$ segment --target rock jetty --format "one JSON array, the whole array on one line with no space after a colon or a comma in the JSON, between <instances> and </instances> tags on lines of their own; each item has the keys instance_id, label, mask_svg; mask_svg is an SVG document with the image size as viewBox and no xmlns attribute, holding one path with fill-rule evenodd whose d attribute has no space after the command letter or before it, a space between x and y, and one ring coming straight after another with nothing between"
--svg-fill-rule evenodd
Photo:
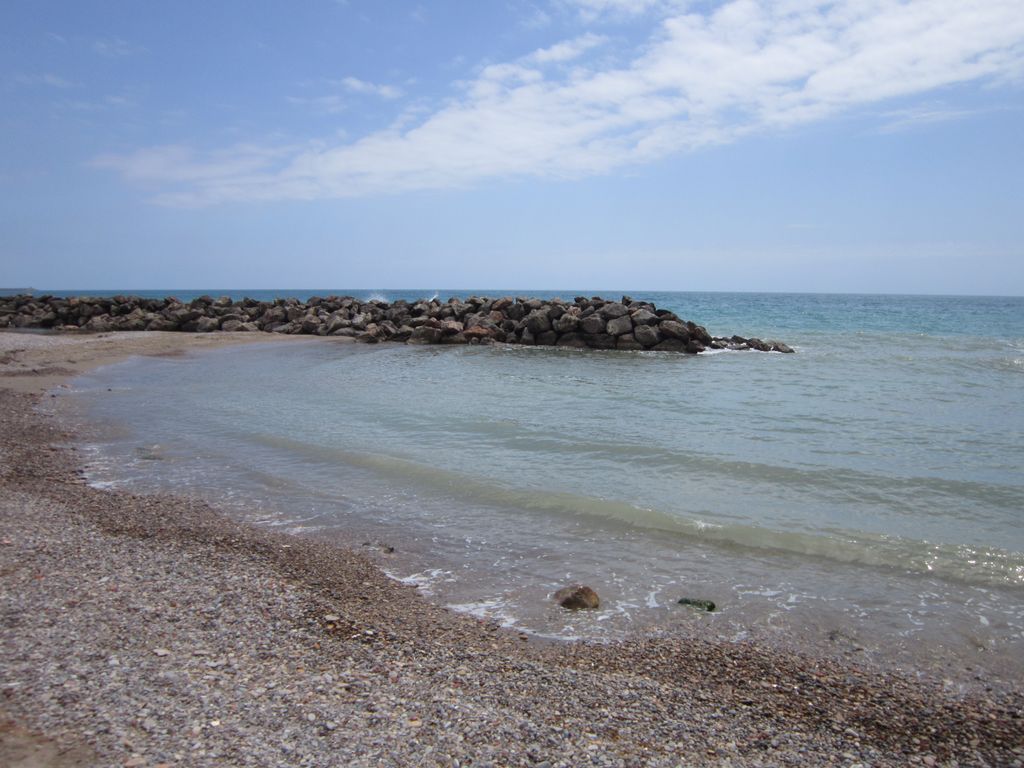
<instances>
[{"instance_id":1,"label":"rock jetty","mask_svg":"<svg viewBox=\"0 0 1024 768\"><path fill-rule=\"evenodd\" d=\"M572 302L556 298L546 300L524 297L477 297L388 302L335 296L312 297L305 303L293 298L264 302L249 298L234 302L230 297L201 296L185 303L175 298L150 299L133 296L69 297L20 295L0 299L0 328L33 328L97 332L121 331L252 332L348 337L367 344L390 341L418 344L477 344L498 343L617 350L647 350L690 353L719 349L793 352L785 343L738 336L712 337L704 327L651 304L624 296L619 301L577 296Z\"/></svg>"}]
</instances>

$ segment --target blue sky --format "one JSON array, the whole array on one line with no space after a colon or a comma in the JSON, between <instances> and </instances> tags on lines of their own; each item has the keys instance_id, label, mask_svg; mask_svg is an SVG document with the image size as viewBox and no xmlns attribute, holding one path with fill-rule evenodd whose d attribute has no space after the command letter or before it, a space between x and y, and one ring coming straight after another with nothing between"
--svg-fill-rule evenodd
<instances>
[{"instance_id":1,"label":"blue sky","mask_svg":"<svg viewBox=\"0 0 1024 768\"><path fill-rule=\"evenodd\" d=\"M7 0L0 8L0 285L64 288L393 287L823 291L1024 294L1024 5L1020 0L981 2L926 0L684 2L680 0L519 0L424 2L345 0L177 2Z\"/></svg>"}]
</instances>

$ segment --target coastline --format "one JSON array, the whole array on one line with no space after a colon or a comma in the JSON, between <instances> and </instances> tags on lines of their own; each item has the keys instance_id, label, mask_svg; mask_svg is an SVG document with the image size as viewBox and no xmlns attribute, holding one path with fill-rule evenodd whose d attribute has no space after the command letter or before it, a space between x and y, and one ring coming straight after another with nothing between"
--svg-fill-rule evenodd
<instances>
[{"instance_id":1,"label":"coastline","mask_svg":"<svg viewBox=\"0 0 1024 768\"><path fill-rule=\"evenodd\" d=\"M610 645L536 643L433 605L411 588L388 579L365 555L234 523L206 505L167 496L140 496L91 488L82 482L69 428L35 409L42 392L89 368L135 354L167 354L224 344L281 341L280 335L131 333L93 336L0 335L0 499L0 572L4 573L3 717L58 745L96 754L94 761L39 764L231 765L328 764L675 765L841 764L1010 765L1024 758L1021 694L950 696L934 681L921 681L751 645L687 639L643 639Z\"/></svg>"}]
</instances>

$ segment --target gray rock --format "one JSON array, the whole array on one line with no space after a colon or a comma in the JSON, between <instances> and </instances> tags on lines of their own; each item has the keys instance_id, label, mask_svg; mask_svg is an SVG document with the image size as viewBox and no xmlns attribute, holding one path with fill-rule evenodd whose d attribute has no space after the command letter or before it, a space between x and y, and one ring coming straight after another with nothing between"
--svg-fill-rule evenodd
<instances>
[{"instance_id":1,"label":"gray rock","mask_svg":"<svg viewBox=\"0 0 1024 768\"><path fill-rule=\"evenodd\" d=\"M196 327L196 331L200 333L209 333L220 329L220 322L218 318L212 317L201 317L197 322Z\"/></svg>"},{"instance_id":2,"label":"gray rock","mask_svg":"<svg viewBox=\"0 0 1024 768\"><path fill-rule=\"evenodd\" d=\"M568 333L561 336L556 342L556 346L568 348L585 348L587 345L583 337L576 333Z\"/></svg>"},{"instance_id":3,"label":"gray rock","mask_svg":"<svg viewBox=\"0 0 1024 768\"><path fill-rule=\"evenodd\" d=\"M556 319L552 326L554 330L562 334L575 332L581 323L578 315L571 313L564 313Z\"/></svg>"},{"instance_id":4,"label":"gray rock","mask_svg":"<svg viewBox=\"0 0 1024 768\"><path fill-rule=\"evenodd\" d=\"M616 336L622 335L633 331L632 319L628 316L624 315L609 320L606 326L606 332L611 335Z\"/></svg>"},{"instance_id":5,"label":"gray rock","mask_svg":"<svg viewBox=\"0 0 1024 768\"><path fill-rule=\"evenodd\" d=\"M662 339L661 335L657 326L651 325L637 325L634 332L637 341L645 347L652 347L658 344Z\"/></svg>"},{"instance_id":6,"label":"gray rock","mask_svg":"<svg viewBox=\"0 0 1024 768\"><path fill-rule=\"evenodd\" d=\"M660 323L659 328L663 337L676 339L684 342L688 342L690 338L690 334L688 330L682 323L672 320L664 320Z\"/></svg>"},{"instance_id":7,"label":"gray rock","mask_svg":"<svg viewBox=\"0 0 1024 768\"><path fill-rule=\"evenodd\" d=\"M606 321L622 317L628 314L628 310L626 306L618 302L614 302L603 305L600 310L600 314Z\"/></svg>"},{"instance_id":8,"label":"gray rock","mask_svg":"<svg viewBox=\"0 0 1024 768\"><path fill-rule=\"evenodd\" d=\"M442 336L442 332L439 328L435 328L425 325L414 329L408 339L408 343L415 344L434 344L439 342Z\"/></svg>"},{"instance_id":9,"label":"gray rock","mask_svg":"<svg viewBox=\"0 0 1024 768\"><path fill-rule=\"evenodd\" d=\"M584 338L588 347L596 349L615 349L616 345L615 337L608 334L595 334Z\"/></svg>"},{"instance_id":10,"label":"gray rock","mask_svg":"<svg viewBox=\"0 0 1024 768\"><path fill-rule=\"evenodd\" d=\"M534 310L525 318L526 327L535 337L552 330L551 320L546 310Z\"/></svg>"},{"instance_id":11,"label":"gray rock","mask_svg":"<svg viewBox=\"0 0 1024 768\"><path fill-rule=\"evenodd\" d=\"M616 337L616 349L623 350L635 351L644 349L644 347L637 339L633 333L627 333Z\"/></svg>"},{"instance_id":12,"label":"gray rock","mask_svg":"<svg viewBox=\"0 0 1024 768\"><path fill-rule=\"evenodd\" d=\"M667 352L674 352L679 353L687 351L687 342L674 338L669 338L662 341L653 347L654 351Z\"/></svg>"},{"instance_id":13,"label":"gray rock","mask_svg":"<svg viewBox=\"0 0 1024 768\"><path fill-rule=\"evenodd\" d=\"M646 325L655 325L660 321L657 315L645 308L641 308L631 313L631 317L635 326Z\"/></svg>"},{"instance_id":14,"label":"gray rock","mask_svg":"<svg viewBox=\"0 0 1024 768\"><path fill-rule=\"evenodd\" d=\"M606 322L597 314L592 314L584 318L579 324L579 328L584 334L595 335L605 333Z\"/></svg>"}]
</instances>

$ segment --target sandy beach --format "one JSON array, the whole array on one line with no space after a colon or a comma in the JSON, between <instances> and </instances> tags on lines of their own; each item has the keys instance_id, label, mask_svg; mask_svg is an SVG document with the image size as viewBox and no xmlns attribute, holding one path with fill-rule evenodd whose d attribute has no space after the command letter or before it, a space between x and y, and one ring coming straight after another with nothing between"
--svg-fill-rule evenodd
<instances>
[{"instance_id":1,"label":"sandy beach","mask_svg":"<svg viewBox=\"0 0 1024 768\"><path fill-rule=\"evenodd\" d=\"M304 765L578 766L707 765L1020 766L1024 761L1024 696L1014 691L952 695L936 680L918 679L765 647L692 639L641 639L609 645L541 643L434 605L412 588L387 578L365 554L239 524L204 504L171 496L143 496L93 488L85 483L74 430L38 405L75 374L134 355L167 355L224 345L270 340L253 334L124 333L50 335L0 332L0 622L0 764L13 766ZM296 339L293 343L340 343L335 339Z\"/></svg>"}]
</instances>

